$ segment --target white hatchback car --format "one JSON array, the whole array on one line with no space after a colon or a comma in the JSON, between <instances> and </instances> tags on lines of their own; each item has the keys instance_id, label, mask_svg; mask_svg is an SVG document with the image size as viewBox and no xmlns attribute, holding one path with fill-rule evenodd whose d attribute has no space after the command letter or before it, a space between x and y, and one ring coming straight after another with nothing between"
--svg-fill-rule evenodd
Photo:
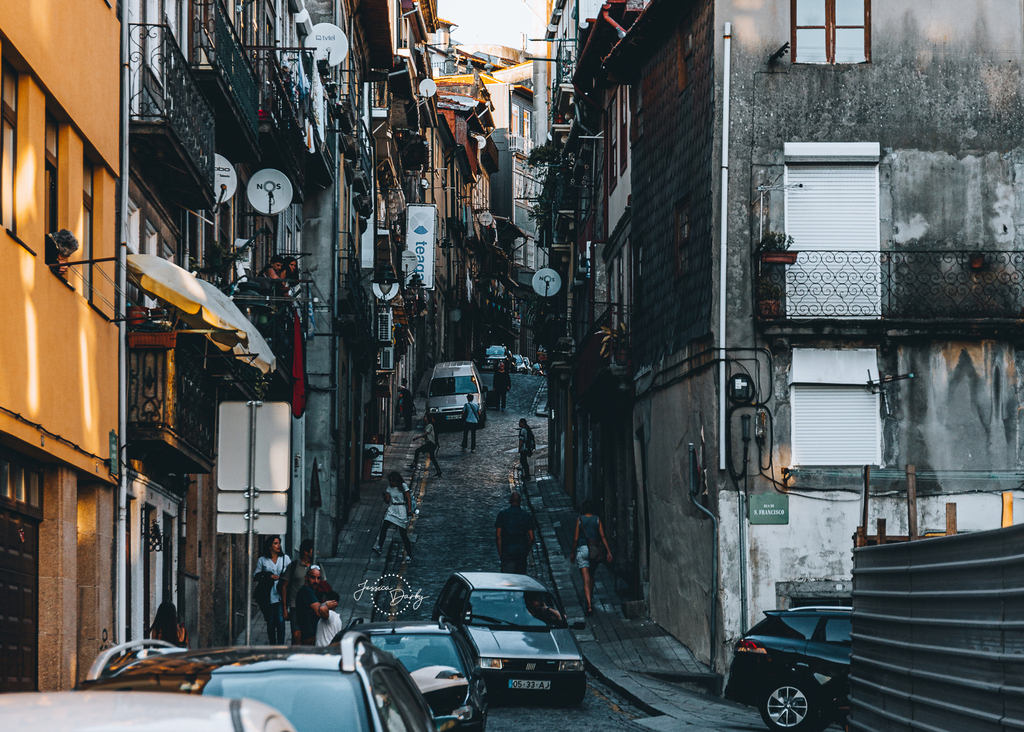
<instances>
[{"instance_id":1,"label":"white hatchback car","mask_svg":"<svg viewBox=\"0 0 1024 732\"><path fill-rule=\"evenodd\" d=\"M6 728L52 732L295 732L294 728L281 713L269 706L249 699L233 699L217 697L202 697L167 693L102 691L98 692L37 692L0 694L0 716Z\"/></svg>"}]
</instances>

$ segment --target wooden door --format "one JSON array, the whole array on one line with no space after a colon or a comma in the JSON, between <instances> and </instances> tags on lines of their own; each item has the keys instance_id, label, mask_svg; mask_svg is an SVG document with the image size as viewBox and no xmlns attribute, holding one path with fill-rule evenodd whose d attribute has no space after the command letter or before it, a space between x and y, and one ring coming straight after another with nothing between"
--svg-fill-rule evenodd
<instances>
[{"instance_id":1,"label":"wooden door","mask_svg":"<svg viewBox=\"0 0 1024 732\"><path fill-rule=\"evenodd\" d=\"M38 520L0 506L0 692L36 691L38 627Z\"/></svg>"}]
</instances>

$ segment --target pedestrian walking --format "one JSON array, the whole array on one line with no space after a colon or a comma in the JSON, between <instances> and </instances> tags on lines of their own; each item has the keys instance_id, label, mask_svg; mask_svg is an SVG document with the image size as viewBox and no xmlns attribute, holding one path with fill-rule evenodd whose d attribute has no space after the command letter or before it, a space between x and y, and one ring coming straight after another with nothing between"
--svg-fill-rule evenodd
<instances>
[{"instance_id":1,"label":"pedestrian walking","mask_svg":"<svg viewBox=\"0 0 1024 732\"><path fill-rule=\"evenodd\" d=\"M305 584L300 588L296 602L296 616L299 622L301 634L301 645L315 645L318 624L320 619L328 617L328 612L336 608L339 603L335 600L319 600L314 587L322 581L322 571L319 565L313 564L306 572Z\"/></svg>"},{"instance_id":2,"label":"pedestrian walking","mask_svg":"<svg viewBox=\"0 0 1024 732\"><path fill-rule=\"evenodd\" d=\"M586 499L581 506L581 515L577 520L570 559L579 566L583 580L586 603L585 615L589 616L593 615L593 592L596 568L602 562L612 562L612 554L606 538L600 518L596 515L594 503ZM583 535L582 544L580 540L581 531Z\"/></svg>"},{"instance_id":3,"label":"pedestrian walking","mask_svg":"<svg viewBox=\"0 0 1024 732\"><path fill-rule=\"evenodd\" d=\"M498 394L499 400L499 407L502 412L506 412L506 397L512 386L510 373L506 361L502 361L498 363L497 370L493 378L493 389Z\"/></svg>"},{"instance_id":4,"label":"pedestrian walking","mask_svg":"<svg viewBox=\"0 0 1024 732\"><path fill-rule=\"evenodd\" d=\"M472 433L472 446L471 451L475 453L476 443L476 431L479 426L480 408L474 401L474 394L469 394L463 408L462 414L464 421L464 428L462 442L462 449L466 450L468 434Z\"/></svg>"},{"instance_id":5,"label":"pedestrian walking","mask_svg":"<svg viewBox=\"0 0 1024 732\"><path fill-rule=\"evenodd\" d=\"M282 553L281 538L273 534L266 538L263 555L258 559L253 578L257 583L254 595L266 622L270 646L284 644L284 621L281 596L279 592L278 583L290 563L290 558Z\"/></svg>"},{"instance_id":6,"label":"pedestrian walking","mask_svg":"<svg viewBox=\"0 0 1024 732\"><path fill-rule=\"evenodd\" d=\"M404 561L409 563L412 559L410 542L407 531L410 517L412 513L411 494L409 487L404 482L400 473L394 471L389 474L388 479L389 484L383 494L383 499L389 506L384 518L380 531L377 543L372 549L381 555L388 531L392 526L398 529L405 551Z\"/></svg>"},{"instance_id":7,"label":"pedestrian walking","mask_svg":"<svg viewBox=\"0 0 1024 732\"><path fill-rule=\"evenodd\" d=\"M533 520L531 514L521 507L521 494L514 490L509 497L509 506L498 513L495 523L497 549L502 573L526 574L528 556L534 542Z\"/></svg>"},{"instance_id":8,"label":"pedestrian walking","mask_svg":"<svg viewBox=\"0 0 1024 732\"><path fill-rule=\"evenodd\" d=\"M413 460L410 469L414 470L420 454L426 452L433 461L436 471L436 477L442 477L443 473L441 469L436 455L438 444L435 426L433 425L434 417L429 414L425 418L426 423L424 434L415 439L423 440L424 444L419 447L415 450Z\"/></svg>"},{"instance_id":9,"label":"pedestrian walking","mask_svg":"<svg viewBox=\"0 0 1024 732\"><path fill-rule=\"evenodd\" d=\"M518 450L520 462L522 470L524 483L531 480L529 464L529 459L536 448L536 444L534 435L525 418L521 418L519 422L519 439Z\"/></svg>"},{"instance_id":10,"label":"pedestrian walking","mask_svg":"<svg viewBox=\"0 0 1024 732\"><path fill-rule=\"evenodd\" d=\"M315 639L315 645L321 647L330 645L334 638L343 628L344 624L339 614L334 610L328 607L325 614L320 612ZM324 600L325 603L335 602L335 608L340 600L340 595L332 590L326 593Z\"/></svg>"},{"instance_id":11,"label":"pedestrian walking","mask_svg":"<svg viewBox=\"0 0 1024 732\"><path fill-rule=\"evenodd\" d=\"M165 601L159 605L153 622L149 630L149 638L157 640L162 640L182 648L190 648L188 634L184 625L179 621L176 608L173 602Z\"/></svg>"},{"instance_id":12,"label":"pedestrian walking","mask_svg":"<svg viewBox=\"0 0 1024 732\"><path fill-rule=\"evenodd\" d=\"M415 413L415 407L413 395L407 386L408 382L407 379L402 379L399 389L398 406L400 415L403 419L404 425L404 430L408 431L412 429L412 419Z\"/></svg>"},{"instance_id":13,"label":"pedestrian walking","mask_svg":"<svg viewBox=\"0 0 1024 732\"><path fill-rule=\"evenodd\" d=\"M288 565L281 582L280 593L283 604L284 619L290 622L292 641L292 645L301 645L301 633L295 611L297 594L305 582L305 573L313 563L314 545L312 539L306 538L300 544L298 557Z\"/></svg>"}]
</instances>

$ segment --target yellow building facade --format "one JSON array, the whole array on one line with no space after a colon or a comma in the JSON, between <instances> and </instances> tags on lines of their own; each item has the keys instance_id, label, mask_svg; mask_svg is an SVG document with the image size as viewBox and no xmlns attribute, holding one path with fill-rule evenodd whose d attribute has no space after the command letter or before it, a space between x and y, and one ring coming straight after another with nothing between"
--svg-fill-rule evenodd
<instances>
[{"instance_id":1,"label":"yellow building facade","mask_svg":"<svg viewBox=\"0 0 1024 732\"><path fill-rule=\"evenodd\" d=\"M82 677L101 646L114 640L114 561L117 483L111 472L111 435L118 427L118 325L115 321L116 183L119 172L120 26L113 2L102 0L0 0L0 55L3 64L0 129L0 270L5 273L0 288L0 577L5 611L0 622L0 691L68 689ZM66 227L78 239L79 247L66 266L51 267L55 252L46 235Z\"/></svg>"}]
</instances>

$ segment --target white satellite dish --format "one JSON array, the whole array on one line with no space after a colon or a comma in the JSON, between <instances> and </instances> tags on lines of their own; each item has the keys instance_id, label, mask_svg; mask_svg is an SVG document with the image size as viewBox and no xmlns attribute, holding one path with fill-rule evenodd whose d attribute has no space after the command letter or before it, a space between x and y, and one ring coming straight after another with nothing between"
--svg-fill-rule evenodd
<instances>
[{"instance_id":1,"label":"white satellite dish","mask_svg":"<svg viewBox=\"0 0 1024 732\"><path fill-rule=\"evenodd\" d=\"M257 212L267 215L275 215L286 209L292 202L293 190L290 181L286 175L280 171L270 168L266 168L256 172L250 179L247 188L247 196L250 203Z\"/></svg>"},{"instance_id":2,"label":"white satellite dish","mask_svg":"<svg viewBox=\"0 0 1024 732\"><path fill-rule=\"evenodd\" d=\"M343 31L336 25L329 23L318 23L312 27L312 31L306 38L304 44L306 48L315 49L315 60L326 59L330 66L336 66L342 63L347 56L349 49L348 39Z\"/></svg>"},{"instance_id":3,"label":"white satellite dish","mask_svg":"<svg viewBox=\"0 0 1024 732\"><path fill-rule=\"evenodd\" d=\"M418 257L415 252L407 250L402 253L402 268L407 277L413 272L415 271L419 261Z\"/></svg>"},{"instance_id":4,"label":"white satellite dish","mask_svg":"<svg viewBox=\"0 0 1024 732\"><path fill-rule=\"evenodd\" d=\"M478 149L482 149L486 147L487 142L487 138L484 136L476 135L475 138L477 142Z\"/></svg>"},{"instance_id":5,"label":"white satellite dish","mask_svg":"<svg viewBox=\"0 0 1024 732\"><path fill-rule=\"evenodd\" d=\"M532 280L532 286L536 293L543 297L549 297L554 295L561 289L561 278L555 270L548 268L543 268L535 273Z\"/></svg>"},{"instance_id":6,"label":"white satellite dish","mask_svg":"<svg viewBox=\"0 0 1024 732\"><path fill-rule=\"evenodd\" d=\"M237 189L237 175L232 163L219 154L215 154L215 196L218 204L228 201L233 197Z\"/></svg>"},{"instance_id":7,"label":"white satellite dish","mask_svg":"<svg viewBox=\"0 0 1024 732\"><path fill-rule=\"evenodd\" d=\"M437 91L437 86L434 80L427 78L421 81L418 88L420 96L428 98L433 97Z\"/></svg>"},{"instance_id":8,"label":"white satellite dish","mask_svg":"<svg viewBox=\"0 0 1024 732\"><path fill-rule=\"evenodd\" d=\"M378 299L386 301L393 299L398 293L400 288L397 284L392 284L386 294L379 283L372 283L372 290L374 294Z\"/></svg>"},{"instance_id":9,"label":"white satellite dish","mask_svg":"<svg viewBox=\"0 0 1024 732\"><path fill-rule=\"evenodd\" d=\"M488 227L492 225L494 220L492 214L486 211L485 211L478 214L478 219L481 225L485 227Z\"/></svg>"},{"instance_id":10,"label":"white satellite dish","mask_svg":"<svg viewBox=\"0 0 1024 732\"><path fill-rule=\"evenodd\" d=\"M461 309L456 308L449 311L449 320L452 322L459 322L462 317Z\"/></svg>"}]
</instances>

